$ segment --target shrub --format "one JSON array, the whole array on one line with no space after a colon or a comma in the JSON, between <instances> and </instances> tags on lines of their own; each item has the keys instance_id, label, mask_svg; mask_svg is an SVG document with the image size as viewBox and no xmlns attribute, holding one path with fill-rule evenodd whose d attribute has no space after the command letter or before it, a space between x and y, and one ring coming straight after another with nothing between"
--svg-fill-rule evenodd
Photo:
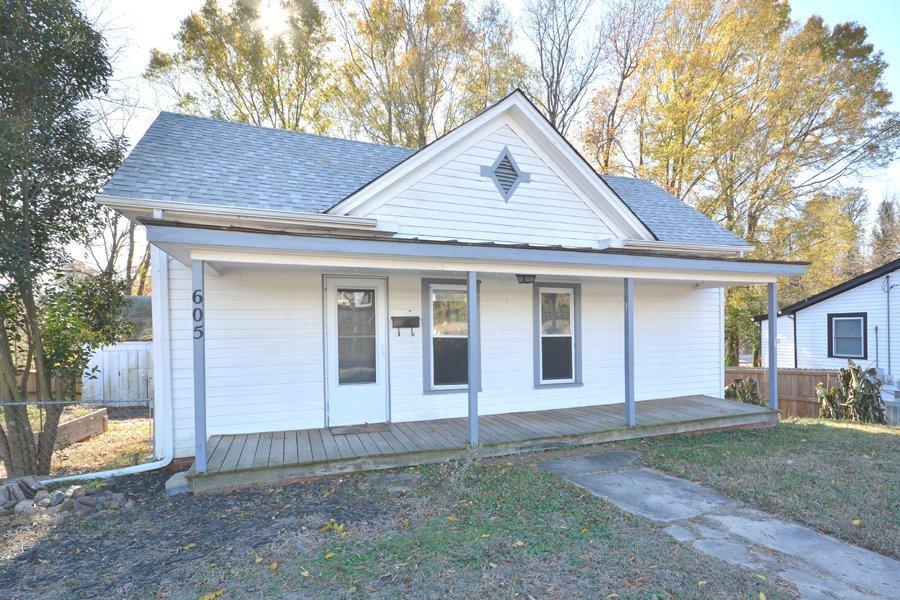
<instances>
[{"instance_id":1,"label":"shrub","mask_svg":"<svg viewBox=\"0 0 900 600\"><path fill-rule=\"evenodd\" d=\"M882 382L874 367L864 369L850 360L848 366L839 370L838 387L828 388L821 382L817 385L817 393L820 403L819 416L823 418L838 419L860 422L886 424L885 409L881 394Z\"/></svg>"},{"instance_id":2,"label":"shrub","mask_svg":"<svg viewBox=\"0 0 900 600\"><path fill-rule=\"evenodd\" d=\"M745 378L738 378L730 385L725 388L725 398L740 402L762 406L767 406L767 402L761 397L758 385L756 381L752 376Z\"/></svg>"}]
</instances>

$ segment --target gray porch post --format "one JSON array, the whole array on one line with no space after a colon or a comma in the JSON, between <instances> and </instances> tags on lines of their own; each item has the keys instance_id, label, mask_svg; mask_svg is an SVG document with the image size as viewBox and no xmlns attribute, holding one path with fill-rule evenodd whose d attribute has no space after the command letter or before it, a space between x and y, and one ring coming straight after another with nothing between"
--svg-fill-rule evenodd
<instances>
[{"instance_id":1,"label":"gray porch post","mask_svg":"<svg viewBox=\"0 0 900 600\"><path fill-rule=\"evenodd\" d=\"M195 441L195 472L205 474L207 467L206 445L207 441L206 424L205 350L205 300L204 277L204 262L196 260L192 262L192 321L193 355L194 405Z\"/></svg>"},{"instance_id":2,"label":"gray porch post","mask_svg":"<svg viewBox=\"0 0 900 600\"><path fill-rule=\"evenodd\" d=\"M468 373L468 404L469 426L469 441L472 446L478 444L478 393L480 385L480 338L477 290L477 272L468 272L467 279L467 324L468 328L467 343Z\"/></svg>"},{"instance_id":3,"label":"gray porch post","mask_svg":"<svg viewBox=\"0 0 900 600\"><path fill-rule=\"evenodd\" d=\"M768 284L768 358L769 367L768 376L769 406L774 410L778 410L778 367L777 362L778 358L777 353L777 321L778 313L776 283L772 282Z\"/></svg>"},{"instance_id":4,"label":"gray porch post","mask_svg":"<svg viewBox=\"0 0 900 600\"><path fill-rule=\"evenodd\" d=\"M636 422L635 395L634 368L634 281L630 278L624 278L624 362L626 421L627 426L634 426Z\"/></svg>"}]
</instances>

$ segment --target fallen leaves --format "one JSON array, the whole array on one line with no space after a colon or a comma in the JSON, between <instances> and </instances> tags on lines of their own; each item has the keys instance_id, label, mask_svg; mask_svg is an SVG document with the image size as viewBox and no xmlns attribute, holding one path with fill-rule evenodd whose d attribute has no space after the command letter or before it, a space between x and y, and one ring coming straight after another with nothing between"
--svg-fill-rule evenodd
<instances>
[{"instance_id":1,"label":"fallen leaves","mask_svg":"<svg viewBox=\"0 0 900 600\"><path fill-rule=\"evenodd\" d=\"M216 600L224 595L225 591L224 589L217 589L202 595L198 596L198 600Z\"/></svg>"},{"instance_id":2,"label":"fallen leaves","mask_svg":"<svg viewBox=\"0 0 900 600\"><path fill-rule=\"evenodd\" d=\"M851 524L858 527L863 525L861 524L863 524L861 520L857 518L851 520Z\"/></svg>"},{"instance_id":3,"label":"fallen leaves","mask_svg":"<svg viewBox=\"0 0 900 600\"><path fill-rule=\"evenodd\" d=\"M344 525L336 522L333 518L319 530L324 533L332 532L336 535L342 537L346 536L347 533Z\"/></svg>"},{"instance_id":4,"label":"fallen leaves","mask_svg":"<svg viewBox=\"0 0 900 600\"><path fill-rule=\"evenodd\" d=\"M329 560L335 557L336 555L334 552L329 550L324 553L324 558Z\"/></svg>"}]
</instances>

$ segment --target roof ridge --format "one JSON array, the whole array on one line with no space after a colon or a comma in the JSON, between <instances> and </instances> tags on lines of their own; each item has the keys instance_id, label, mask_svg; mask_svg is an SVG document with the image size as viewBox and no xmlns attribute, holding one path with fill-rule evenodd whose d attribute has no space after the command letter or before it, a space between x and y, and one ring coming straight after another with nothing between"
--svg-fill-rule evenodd
<instances>
[{"instance_id":1,"label":"roof ridge","mask_svg":"<svg viewBox=\"0 0 900 600\"><path fill-rule=\"evenodd\" d=\"M331 136L303 131L295 131L277 127L229 120L221 118L190 114L167 110L160 110L159 114L171 115L177 117L223 124L229 126L237 126L273 132L279 132L285 134L317 138L327 140L331 140L378 147L416 152L416 149L398 145L383 144L376 142Z\"/></svg>"}]
</instances>

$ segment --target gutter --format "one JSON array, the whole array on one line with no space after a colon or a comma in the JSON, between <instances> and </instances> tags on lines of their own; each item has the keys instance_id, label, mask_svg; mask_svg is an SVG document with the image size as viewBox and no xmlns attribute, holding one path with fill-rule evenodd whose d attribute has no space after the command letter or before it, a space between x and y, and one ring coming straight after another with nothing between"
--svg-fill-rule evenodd
<instances>
[{"instance_id":1,"label":"gutter","mask_svg":"<svg viewBox=\"0 0 900 600\"><path fill-rule=\"evenodd\" d=\"M638 250L644 250L662 253L704 255L728 255L743 258L746 254L755 250L755 246L713 245L707 245L673 242L638 240L627 239L620 241L620 247Z\"/></svg>"}]
</instances>

